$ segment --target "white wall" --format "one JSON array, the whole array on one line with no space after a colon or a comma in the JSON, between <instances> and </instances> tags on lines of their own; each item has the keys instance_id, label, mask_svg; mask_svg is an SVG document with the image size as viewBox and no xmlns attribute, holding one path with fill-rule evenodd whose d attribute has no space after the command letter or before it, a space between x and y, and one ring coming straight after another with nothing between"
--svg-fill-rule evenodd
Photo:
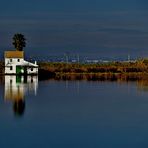
<instances>
[{"instance_id":1,"label":"white wall","mask_svg":"<svg viewBox=\"0 0 148 148\"><path fill-rule=\"evenodd\" d=\"M24 59L22 58L9 58L5 58L5 74L15 74L16 72L16 65L20 65L23 64ZM10 66L12 66L12 70L10 70ZM18 63L18 59L20 60ZM11 62L11 60L12 60L12 61Z\"/></svg>"},{"instance_id":2,"label":"white wall","mask_svg":"<svg viewBox=\"0 0 148 148\"><path fill-rule=\"evenodd\" d=\"M22 58L9 58L5 58L5 74L16 74L16 66L19 65L23 65L24 63L27 64L32 64L33 66L33 63L30 63L26 61ZM27 74L38 74L38 67L35 68L35 66L32 71L31 68L28 67L27 70ZM12 70L10 70L10 66L12 66ZM18 63L18 59L20 60Z\"/></svg>"},{"instance_id":3,"label":"white wall","mask_svg":"<svg viewBox=\"0 0 148 148\"><path fill-rule=\"evenodd\" d=\"M9 58L5 58L5 66L8 64L15 64L20 65L18 64L23 64L24 59L23 58ZM19 62L18 63L18 59L21 61ZM12 59L12 63L11 60L11 59Z\"/></svg>"},{"instance_id":4,"label":"white wall","mask_svg":"<svg viewBox=\"0 0 148 148\"><path fill-rule=\"evenodd\" d=\"M33 70L30 69L32 68L28 68L27 71L28 74L35 74L36 73L37 75L38 71L38 68L33 68Z\"/></svg>"},{"instance_id":5,"label":"white wall","mask_svg":"<svg viewBox=\"0 0 148 148\"><path fill-rule=\"evenodd\" d=\"M5 67L5 74L15 74L16 72L16 65L12 64L7 67ZM12 66L12 70L10 70L10 66Z\"/></svg>"}]
</instances>

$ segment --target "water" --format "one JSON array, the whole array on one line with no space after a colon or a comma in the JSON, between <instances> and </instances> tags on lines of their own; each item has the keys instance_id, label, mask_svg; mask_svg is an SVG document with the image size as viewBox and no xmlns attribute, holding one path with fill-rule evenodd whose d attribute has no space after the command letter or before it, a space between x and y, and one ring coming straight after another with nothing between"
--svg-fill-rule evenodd
<instances>
[{"instance_id":1,"label":"water","mask_svg":"<svg viewBox=\"0 0 148 148\"><path fill-rule=\"evenodd\" d=\"M143 148L148 146L147 137L148 139L148 100L147 83L145 81L137 82L112 82L66 81L56 81L52 80L48 81L38 81L38 77L29 77L27 78L11 76L6 76L5 81L0 86L0 147L30 148L34 147L38 148L42 147L47 148L98 148L122 148L141 147Z\"/></svg>"}]
</instances>

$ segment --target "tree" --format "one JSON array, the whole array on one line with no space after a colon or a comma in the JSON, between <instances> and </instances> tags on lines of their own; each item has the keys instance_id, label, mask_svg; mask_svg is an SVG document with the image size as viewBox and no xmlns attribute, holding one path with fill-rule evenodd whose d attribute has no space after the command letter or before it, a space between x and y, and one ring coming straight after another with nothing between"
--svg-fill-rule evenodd
<instances>
[{"instance_id":1,"label":"tree","mask_svg":"<svg viewBox=\"0 0 148 148\"><path fill-rule=\"evenodd\" d=\"M26 45L26 40L24 36L24 35L18 33L14 35L13 38L13 43L12 43L18 52L19 51L23 51L23 49Z\"/></svg>"}]
</instances>

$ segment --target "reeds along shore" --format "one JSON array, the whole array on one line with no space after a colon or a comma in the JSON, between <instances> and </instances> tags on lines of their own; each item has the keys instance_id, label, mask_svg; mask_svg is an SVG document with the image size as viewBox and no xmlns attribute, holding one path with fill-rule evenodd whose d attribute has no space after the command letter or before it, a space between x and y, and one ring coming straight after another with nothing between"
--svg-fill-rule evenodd
<instances>
[{"instance_id":1,"label":"reeds along shore","mask_svg":"<svg viewBox=\"0 0 148 148\"><path fill-rule=\"evenodd\" d=\"M124 73L137 72L135 73L143 72L147 72L148 74L148 63L140 61L139 62L133 63L128 63L130 62L124 63L118 63L120 62L101 64L102 63L94 64L83 64L61 63L39 63L39 67L42 69L52 72L59 73Z\"/></svg>"},{"instance_id":2,"label":"reeds along shore","mask_svg":"<svg viewBox=\"0 0 148 148\"><path fill-rule=\"evenodd\" d=\"M148 64L147 60L139 60L138 62L132 63L128 62L124 63L115 62L111 63L107 63L89 64L82 64L62 63L39 63L39 65L40 69L44 70L45 74L47 72L50 72L54 78L54 79L61 80L105 80L112 80L110 81L123 80L127 81L129 80L131 81L143 79L148 79Z\"/></svg>"}]
</instances>

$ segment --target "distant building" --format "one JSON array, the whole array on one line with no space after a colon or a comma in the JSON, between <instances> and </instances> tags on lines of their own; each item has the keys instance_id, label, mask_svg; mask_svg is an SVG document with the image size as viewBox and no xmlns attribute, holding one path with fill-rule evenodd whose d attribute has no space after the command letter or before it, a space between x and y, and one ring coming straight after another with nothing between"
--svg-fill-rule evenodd
<instances>
[{"instance_id":1,"label":"distant building","mask_svg":"<svg viewBox=\"0 0 148 148\"><path fill-rule=\"evenodd\" d=\"M29 62L24 60L24 51L5 51L5 56L4 54L5 60L5 74L9 74L24 75L29 75L38 74L38 66L36 62L34 63Z\"/></svg>"}]
</instances>

